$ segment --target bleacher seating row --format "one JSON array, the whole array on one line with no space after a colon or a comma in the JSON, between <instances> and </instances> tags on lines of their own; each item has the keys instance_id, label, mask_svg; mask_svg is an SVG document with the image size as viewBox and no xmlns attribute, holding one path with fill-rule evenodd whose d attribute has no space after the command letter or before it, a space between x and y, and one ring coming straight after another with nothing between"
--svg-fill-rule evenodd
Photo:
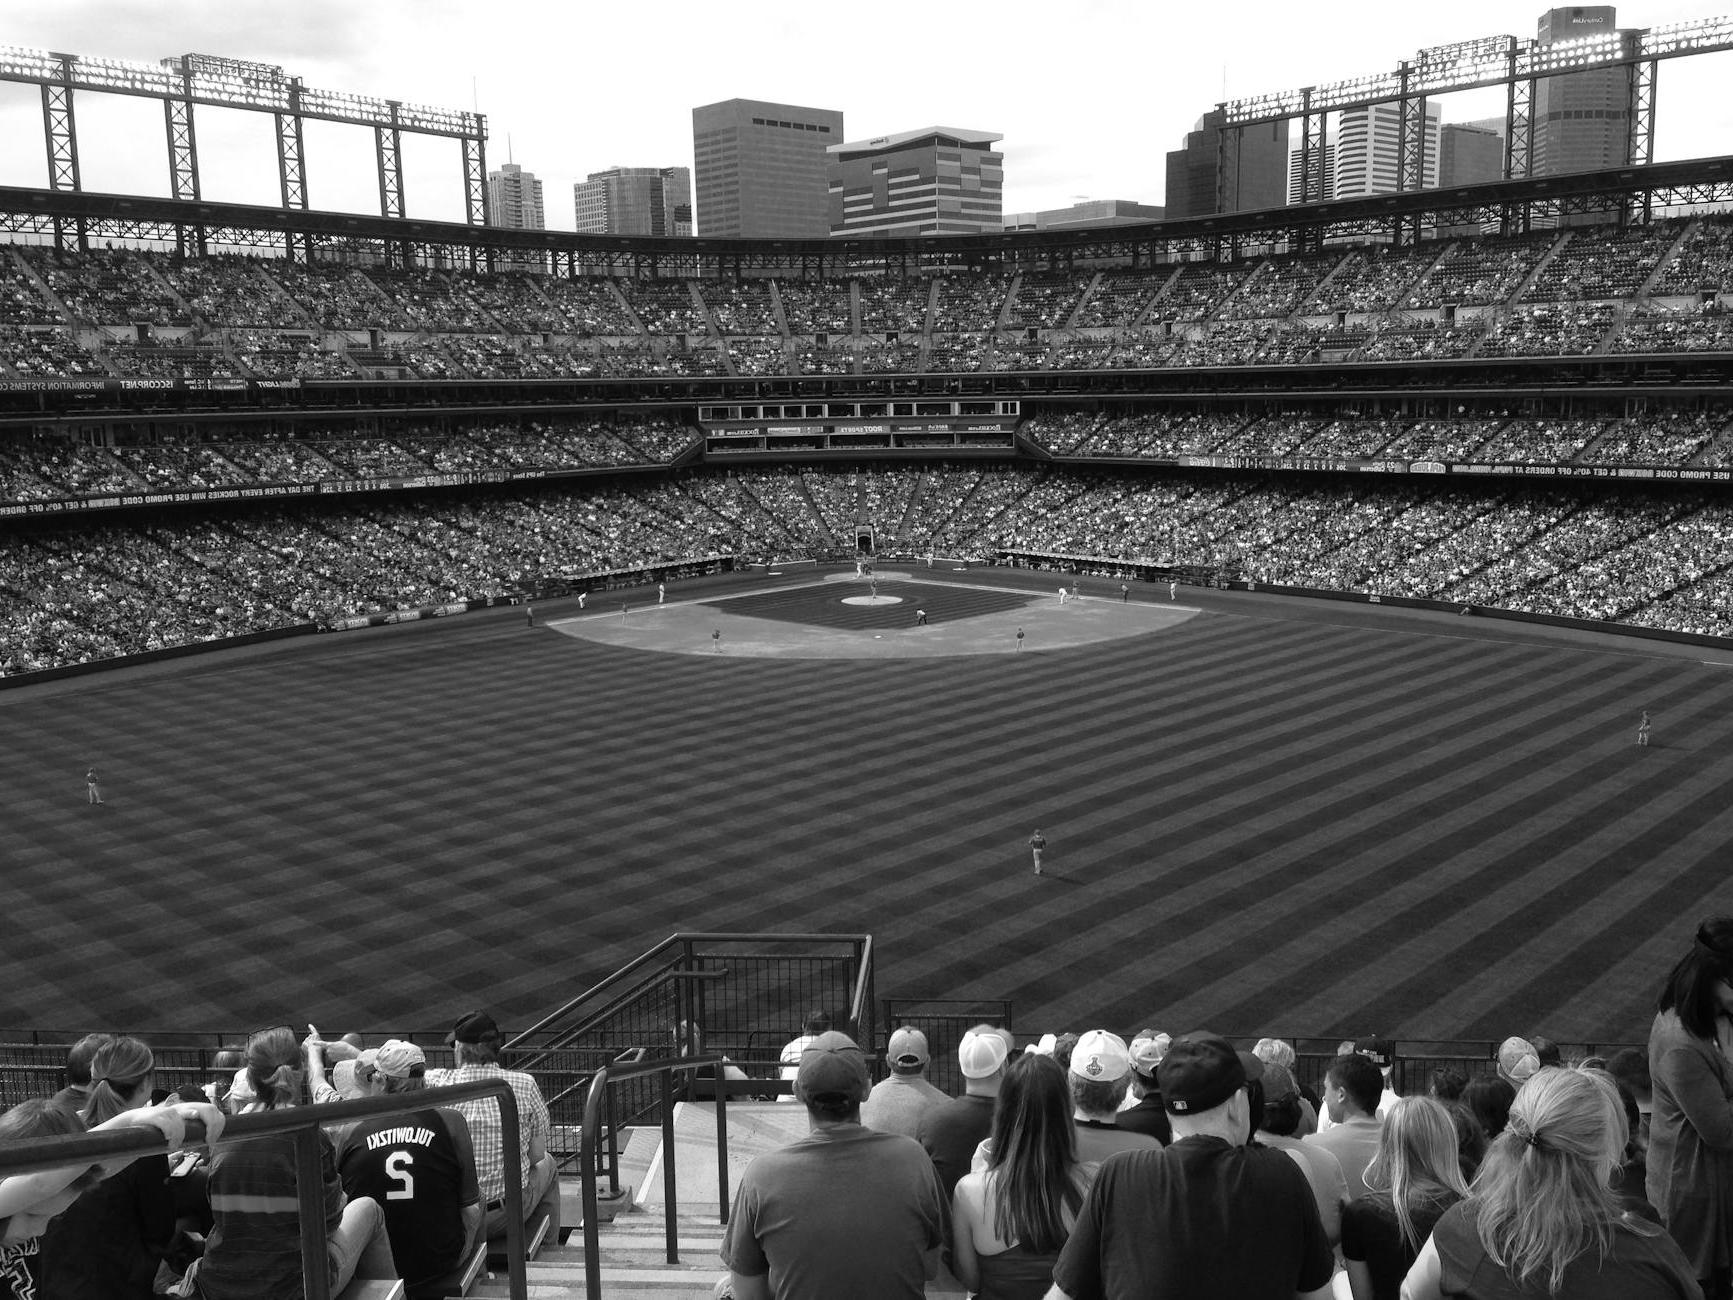
<instances>
[{"instance_id":1,"label":"bleacher seating row","mask_svg":"<svg viewBox=\"0 0 1733 1300\"><path fill-rule=\"evenodd\" d=\"M1712 216L1625 227L1572 228L1513 238L1442 238L1399 249L1376 244L1138 269L998 271L978 274L812 281L790 278L668 280L328 264L228 255L195 258L112 248L74 255L19 244L0 254L0 380L75 377L242 379L554 379L643 375L764 375L1183 367L1725 350L1733 343L1733 220Z\"/></svg>"}]
</instances>

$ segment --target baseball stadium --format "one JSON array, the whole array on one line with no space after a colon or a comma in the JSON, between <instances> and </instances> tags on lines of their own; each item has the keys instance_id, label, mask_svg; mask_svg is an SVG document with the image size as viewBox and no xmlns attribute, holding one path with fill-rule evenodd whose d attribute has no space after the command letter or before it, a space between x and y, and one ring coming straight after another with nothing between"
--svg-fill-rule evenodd
<instances>
[{"instance_id":1,"label":"baseball stadium","mask_svg":"<svg viewBox=\"0 0 1733 1300\"><path fill-rule=\"evenodd\" d=\"M1524 152L1536 71L1508 50L1448 76L1513 88L1504 180L1080 231L810 241L592 236L490 225L481 116L272 84L259 65L195 55L159 68L8 49L0 78L40 87L49 187L0 187L0 746L6 772L2 1098L8 1106L61 1088L69 1045L95 1031L147 1039L166 1087L216 1077L218 1053L279 1022L441 1048L453 1023L484 1007L548 1094L565 1175L577 1180L584 1124L608 1156L670 1104L653 1073L618 1065L721 1055L776 1092L780 1049L818 1008L875 1054L899 1024L923 1027L941 1083L967 1027L986 1021L1026 1040L1101 1027L1287 1040L1309 1085L1347 1039L1395 1039L1402 1091L1424 1092L1433 1068L1492 1073L1503 1039L1544 1035L1575 1060L1647 1043L1659 990L1702 919L1733 907L1733 156L1653 162L1654 79L1665 60L1733 47L1726 22L1582 56L1633 87L1625 166L1537 176ZM171 198L92 193L79 184L75 97L112 92L161 99L168 124ZM272 113L284 204L263 208L201 199L193 115L214 107ZM311 208L300 131L312 119L375 132L383 211L375 218ZM459 143L471 220L424 221L403 210L400 135L418 131ZM1450 86L1226 105L1225 133L1283 116L1312 139L1359 94L1412 106ZM512 1262L468 1294L524 1294ZM584 1113L614 1068L617 1116Z\"/></svg>"}]
</instances>

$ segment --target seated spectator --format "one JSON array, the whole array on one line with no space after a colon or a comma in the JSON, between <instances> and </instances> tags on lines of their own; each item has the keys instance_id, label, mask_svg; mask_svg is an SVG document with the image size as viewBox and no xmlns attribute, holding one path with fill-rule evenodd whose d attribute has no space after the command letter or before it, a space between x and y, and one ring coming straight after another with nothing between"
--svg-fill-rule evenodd
<instances>
[{"instance_id":1,"label":"seated spectator","mask_svg":"<svg viewBox=\"0 0 1733 1300\"><path fill-rule=\"evenodd\" d=\"M861 1124L880 1132L897 1133L914 1138L918 1137L920 1116L927 1110L951 1099L924 1077L930 1053L924 1032L910 1026L903 1026L891 1034L887 1047L890 1075L874 1086L861 1108Z\"/></svg>"},{"instance_id":2,"label":"seated spectator","mask_svg":"<svg viewBox=\"0 0 1733 1300\"><path fill-rule=\"evenodd\" d=\"M1612 1054L1607 1060L1605 1068L1621 1086L1629 1090L1635 1100L1640 1116L1640 1128L1635 1138L1646 1153L1649 1142L1650 1123L1653 1104L1653 1091L1646 1049L1626 1048Z\"/></svg>"},{"instance_id":3,"label":"seated spectator","mask_svg":"<svg viewBox=\"0 0 1733 1300\"><path fill-rule=\"evenodd\" d=\"M337 1149L336 1160L345 1190L353 1197L372 1197L384 1207L387 1234L398 1275L404 1279L409 1300L439 1300L449 1292L468 1255L482 1240L483 1221L468 1123L456 1109L431 1107L361 1121L350 1128ZM415 1044L393 1039L371 1050L360 1074L367 1095L401 1095L425 1089L425 1054Z\"/></svg>"},{"instance_id":4,"label":"seated spectator","mask_svg":"<svg viewBox=\"0 0 1733 1300\"><path fill-rule=\"evenodd\" d=\"M1262 1038L1253 1047L1253 1054L1266 1064L1278 1064L1284 1067L1295 1081L1301 1099L1302 1111L1298 1129L1293 1136L1304 1137L1317 1130L1319 1118L1318 1110L1321 1099L1311 1088L1298 1078L1296 1054L1291 1044L1281 1039Z\"/></svg>"},{"instance_id":5,"label":"seated spectator","mask_svg":"<svg viewBox=\"0 0 1733 1300\"><path fill-rule=\"evenodd\" d=\"M212 1160L208 1184L214 1226L199 1264L191 1271L203 1300L296 1300L304 1294L295 1142L288 1134L249 1138L220 1148ZM347 1199L337 1174L331 1141L319 1131L319 1153L330 1290L336 1294L354 1277L395 1278L381 1205L372 1199ZM287 1025L253 1033L247 1044L245 1073L251 1099L241 1106L241 1113L282 1109L307 1103L300 1043Z\"/></svg>"},{"instance_id":6,"label":"seated spectator","mask_svg":"<svg viewBox=\"0 0 1733 1300\"><path fill-rule=\"evenodd\" d=\"M1349 1200L1342 1213L1342 1250L1354 1300L1398 1300L1404 1278L1440 1216L1468 1192L1458 1164L1456 1131L1445 1106L1429 1097L1401 1099L1384 1118L1378 1152L1364 1174L1368 1192Z\"/></svg>"},{"instance_id":7,"label":"seated spectator","mask_svg":"<svg viewBox=\"0 0 1733 1300\"><path fill-rule=\"evenodd\" d=\"M113 1035L101 1032L84 1035L69 1048L66 1065L66 1086L54 1095L52 1101L76 1113L82 1114L88 1101L92 1082L91 1062L96 1052L113 1040Z\"/></svg>"},{"instance_id":8,"label":"seated spectator","mask_svg":"<svg viewBox=\"0 0 1733 1300\"><path fill-rule=\"evenodd\" d=\"M1364 1190L1363 1174L1378 1150L1380 1122L1376 1113L1382 1091L1382 1077L1377 1066L1369 1057L1354 1052L1335 1057L1327 1072L1324 1098L1332 1126L1304 1139L1333 1154L1341 1164L1350 1197Z\"/></svg>"},{"instance_id":9,"label":"seated spectator","mask_svg":"<svg viewBox=\"0 0 1733 1300\"><path fill-rule=\"evenodd\" d=\"M551 1137L550 1117L542 1094L533 1077L525 1072L504 1069L499 1063L500 1032L489 1013L478 1010L460 1017L447 1039L456 1059L456 1068L427 1071L426 1082L431 1087L493 1079L505 1079L517 1099L524 1221L531 1224L547 1216L550 1240L560 1240L561 1218L560 1194L555 1157L546 1149ZM486 1219L486 1237L493 1242L505 1237L507 1226L504 1191L503 1129L498 1100L489 1099L458 1103L457 1109L468 1123L473 1142L476 1171Z\"/></svg>"},{"instance_id":10,"label":"seated spectator","mask_svg":"<svg viewBox=\"0 0 1733 1300\"><path fill-rule=\"evenodd\" d=\"M830 1031L831 1021L827 1012L816 1009L808 1013L803 1023L801 1034L784 1045L779 1054L780 1076L784 1081L791 1082L797 1077L801 1058L805 1050L818 1036ZM792 1092L778 1095L778 1101L793 1101L793 1096Z\"/></svg>"},{"instance_id":11,"label":"seated spectator","mask_svg":"<svg viewBox=\"0 0 1733 1300\"><path fill-rule=\"evenodd\" d=\"M797 1099L806 1107L811 1134L787 1146L758 1155L742 1173L720 1255L730 1271L728 1293L736 1300L769 1300L774 1297L870 1296L877 1300L923 1300L926 1282L937 1276L940 1251L945 1242L945 1204L933 1166L910 1138L870 1131L859 1123L859 1106L870 1090L864 1055L848 1036L832 1031L818 1036L804 1053L795 1082Z\"/></svg>"},{"instance_id":12,"label":"seated spectator","mask_svg":"<svg viewBox=\"0 0 1733 1300\"><path fill-rule=\"evenodd\" d=\"M1119 1109L1129 1087L1133 1061L1122 1037L1097 1028L1083 1033L1073 1049L1068 1067L1068 1082L1072 1099L1078 1158L1086 1163L1097 1163L1115 1152L1160 1146L1159 1140L1144 1133L1120 1129L1116 1123Z\"/></svg>"},{"instance_id":13,"label":"seated spectator","mask_svg":"<svg viewBox=\"0 0 1733 1300\"><path fill-rule=\"evenodd\" d=\"M1494 1142L1468 1197L1441 1216L1402 1286L1404 1300L1433 1300L1462 1295L1604 1297L1620 1300L1682 1300L1702 1294L1692 1267L1676 1243L1657 1225L1621 1212L1609 1183L1626 1139L1624 1116L1612 1080L1602 1072L1547 1069L1532 1077L1515 1098L1508 1129Z\"/></svg>"},{"instance_id":14,"label":"seated spectator","mask_svg":"<svg viewBox=\"0 0 1733 1300\"><path fill-rule=\"evenodd\" d=\"M123 1172L135 1159L125 1156L108 1158L101 1164L62 1167L0 1178L0 1296L12 1300L38 1300L38 1288L31 1271L31 1258L37 1254L39 1238L61 1214L104 1179ZM187 1124L193 1120L204 1124L206 1145L220 1139L225 1117L211 1105L182 1103L125 1110L96 1125L92 1132L139 1126L157 1128L174 1148L184 1144ZM0 1116L0 1144L84 1133L88 1128L79 1114L48 1098L32 1098L16 1104Z\"/></svg>"},{"instance_id":15,"label":"seated spectator","mask_svg":"<svg viewBox=\"0 0 1733 1300\"><path fill-rule=\"evenodd\" d=\"M151 1300L158 1269L176 1229L176 1209L169 1183L169 1157L157 1154L138 1158L78 1198L49 1227L40 1240L35 1277L44 1300ZM151 1048L135 1037L111 1037L90 1060L92 1086L81 1119L92 1128L149 1106L155 1078Z\"/></svg>"},{"instance_id":16,"label":"seated spectator","mask_svg":"<svg viewBox=\"0 0 1733 1300\"><path fill-rule=\"evenodd\" d=\"M1066 1076L1049 1057L1028 1052L1008 1062L995 1109L985 1170L966 1174L956 1185L952 1205L952 1269L979 1300L1041 1300L1051 1279L1053 1265L1082 1204L1092 1172L1076 1152Z\"/></svg>"}]
</instances>

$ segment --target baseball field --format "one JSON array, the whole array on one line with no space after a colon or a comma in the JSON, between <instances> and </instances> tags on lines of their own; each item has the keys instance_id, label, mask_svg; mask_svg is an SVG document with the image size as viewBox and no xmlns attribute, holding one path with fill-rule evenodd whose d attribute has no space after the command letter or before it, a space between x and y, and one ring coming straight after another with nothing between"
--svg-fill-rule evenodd
<instances>
[{"instance_id":1,"label":"baseball field","mask_svg":"<svg viewBox=\"0 0 1733 1300\"><path fill-rule=\"evenodd\" d=\"M325 1028L438 1028L478 1004L521 1026L675 930L864 931L876 935L880 996L1011 998L1019 1030L1206 1026L1229 1034L1489 1038L1536 1030L1565 1041L1642 1041L1659 980L1707 911L1733 911L1733 654L1497 621L1236 593L1091 581L1062 607L1054 575L940 568L880 574L877 603L851 570L719 579L545 607L321 636L0 692L0 899L6 1028L224 1029L313 1021ZM1032 874L1028 840L1038 827L1048 842L1044 875ZM1633 743L1643 709L1654 716L1653 744ZM84 773L95 765L105 803L89 804Z\"/></svg>"}]
</instances>

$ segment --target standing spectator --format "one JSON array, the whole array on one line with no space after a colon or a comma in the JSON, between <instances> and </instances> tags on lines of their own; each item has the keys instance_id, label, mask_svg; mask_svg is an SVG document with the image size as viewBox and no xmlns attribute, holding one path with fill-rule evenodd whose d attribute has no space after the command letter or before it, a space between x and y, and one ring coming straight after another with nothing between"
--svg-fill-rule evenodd
<instances>
[{"instance_id":1,"label":"standing spectator","mask_svg":"<svg viewBox=\"0 0 1733 1300\"><path fill-rule=\"evenodd\" d=\"M1072 1052L1067 1070L1078 1155L1085 1163L1095 1163L1118 1151L1143 1149L1160 1145L1160 1140L1145 1133L1120 1129L1116 1120L1130 1083L1133 1062L1124 1040L1108 1031L1097 1029L1084 1032Z\"/></svg>"},{"instance_id":2,"label":"standing spectator","mask_svg":"<svg viewBox=\"0 0 1733 1300\"><path fill-rule=\"evenodd\" d=\"M923 1300L926 1282L937 1275L940 1249L945 1239L945 1202L931 1163L913 1141L900 1135L877 1133L860 1125L860 1106L870 1090L866 1062L858 1046L842 1033L826 1032L815 1038L802 1055L795 1082L796 1096L807 1110L810 1135L778 1150L762 1153L745 1169L736 1193L721 1254L730 1271L729 1288L734 1300L803 1300L807 1297L867 1295L877 1300Z\"/></svg>"},{"instance_id":3,"label":"standing spectator","mask_svg":"<svg viewBox=\"0 0 1733 1300\"><path fill-rule=\"evenodd\" d=\"M1164 1145L1172 1141L1171 1126L1161 1099L1157 1077L1158 1064L1171 1044L1171 1035L1146 1030L1132 1040L1128 1048L1131 1060L1130 1094L1135 1103L1121 1109L1116 1118L1118 1126L1126 1131L1148 1134Z\"/></svg>"},{"instance_id":4,"label":"standing spectator","mask_svg":"<svg viewBox=\"0 0 1733 1300\"><path fill-rule=\"evenodd\" d=\"M1488 1142L1496 1138L1505 1128L1511 1108L1517 1094L1516 1089L1502 1077L1481 1075L1470 1080L1463 1090L1461 1100L1479 1124Z\"/></svg>"},{"instance_id":5,"label":"standing spectator","mask_svg":"<svg viewBox=\"0 0 1733 1300\"><path fill-rule=\"evenodd\" d=\"M1103 1163L1055 1268L1048 1300L1099 1300L1160 1295L1165 1300L1215 1300L1227 1296L1329 1300L1333 1259L1311 1190L1296 1165L1283 1153L1247 1144L1252 1122L1247 1078L1261 1075L1262 1064L1215 1035L1193 1034L1175 1041L1158 1068L1158 1082L1172 1121L1175 1140L1171 1146L1115 1155Z\"/></svg>"},{"instance_id":6,"label":"standing spectator","mask_svg":"<svg viewBox=\"0 0 1733 1300\"><path fill-rule=\"evenodd\" d=\"M967 1174L956 1185L952 1206L952 1269L979 1300L1041 1300L1052 1275L1053 1265L1082 1204L1091 1173L1075 1151L1065 1076L1050 1057L1029 1052L1009 1062L996 1106L984 1171Z\"/></svg>"},{"instance_id":7,"label":"standing spectator","mask_svg":"<svg viewBox=\"0 0 1733 1300\"><path fill-rule=\"evenodd\" d=\"M1378 1150L1380 1124L1376 1112L1382 1090L1382 1077L1375 1063L1366 1056L1350 1053L1336 1057L1327 1071L1324 1098L1332 1127L1306 1137L1304 1141L1318 1145L1336 1157L1341 1164L1349 1196L1358 1196L1365 1188L1362 1175Z\"/></svg>"},{"instance_id":8,"label":"standing spectator","mask_svg":"<svg viewBox=\"0 0 1733 1300\"><path fill-rule=\"evenodd\" d=\"M1439 1217L1468 1192L1458 1162L1456 1129L1444 1105L1430 1098L1416 1097L1398 1101L1383 1121L1378 1152L1364 1174L1368 1192L1350 1199L1342 1212L1341 1246L1354 1300L1398 1300L1401 1283Z\"/></svg>"},{"instance_id":9,"label":"standing spectator","mask_svg":"<svg viewBox=\"0 0 1733 1300\"><path fill-rule=\"evenodd\" d=\"M1608 1182L1627 1138L1623 1111L1611 1079L1602 1072L1548 1069L1532 1078L1516 1097L1509 1127L1492 1146L1467 1198L1448 1209L1440 1218L1401 1287L1404 1300L1441 1300L1445 1297L1567 1297L1579 1300L1693 1300L1701 1294L1688 1259L1666 1232L1646 1220L1621 1213Z\"/></svg>"},{"instance_id":10,"label":"standing spectator","mask_svg":"<svg viewBox=\"0 0 1733 1300\"><path fill-rule=\"evenodd\" d=\"M531 1074L505 1069L499 1063L500 1032L489 1013L480 1009L460 1017L447 1039L454 1052L457 1068L427 1071L426 1082L431 1087L493 1079L506 1080L517 1100L523 1203L526 1224L547 1216L549 1240L560 1240L561 1210L556 1161L546 1147L551 1137L550 1117L540 1089ZM503 1124L498 1101L492 1098L459 1103L456 1107L468 1124L472 1138L477 1177L485 1215L485 1234L490 1241L504 1238L508 1226L504 1188Z\"/></svg>"},{"instance_id":11,"label":"standing spectator","mask_svg":"<svg viewBox=\"0 0 1733 1300\"><path fill-rule=\"evenodd\" d=\"M202 1300L299 1300L304 1295L295 1142L287 1133L245 1139L219 1148L212 1160L208 1184L214 1226L195 1272ZM318 1136L322 1199L330 1291L338 1294L353 1277L395 1278L381 1205L370 1198L348 1199L338 1178L331 1142L321 1130ZM282 1109L306 1103L300 1043L287 1025L255 1032L248 1040L246 1072L254 1100L243 1108L250 1111Z\"/></svg>"},{"instance_id":12,"label":"standing spectator","mask_svg":"<svg viewBox=\"0 0 1733 1300\"><path fill-rule=\"evenodd\" d=\"M925 1078L924 1072L930 1058L929 1042L922 1030L904 1025L891 1034L887 1047L890 1075L875 1086L861 1108L861 1124L876 1131L918 1137L920 1117L926 1110L949 1101L948 1096Z\"/></svg>"},{"instance_id":13,"label":"standing spectator","mask_svg":"<svg viewBox=\"0 0 1733 1300\"><path fill-rule=\"evenodd\" d=\"M1697 929L1691 950L1674 966L1660 996L1648 1047L1653 1096L1646 1183L1647 1196L1688 1258L1708 1300L1721 1300L1729 1294L1729 1274L1733 1267L1733 1064L1728 1059L1733 1043L1733 916L1706 919Z\"/></svg>"},{"instance_id":14,"label":"standing spectator","mask_svg":"<svg viewBox=\"0 0 1733 1300\"><path fill-rule=\"evenodd\" d=\"M923 1112L917 1138L932 1160L947 1201L960 1177L968 1171L977 1145L990 1134L995 1103L1012 1043L1007 1032L982 1024L964 1033L958 1049L959 1064L965 1080L965 1095Z\"/></svg>"},{"instance_id":15,"label":"standing spectator","mask_svg":"<svg viewBox=\"0 0 1733 1300\"><path fill-rule=\"evenodd\" d=\"M1303 1172L1313 1193L1327 1239L1334 1250L1341 1241L1343 1204L1350 1196L1339 1159L1316 1144L1304 1141L1301 1130L1308 1106L1291 1071L1283 1065L1265 1060L1262 1079L1263 1103L1255 1137L1260 1144L1286 1152Z\"/></svg>"},{"instance_id":16,"label":"standing spectator","mask_svg":"<svg viewBox=\"0 0 1733 1300\"><path fill-rule=\"evenodd\" d=\"M1532 1043L1521 1037L1512 1036L1503 1041L1498 1051L1497 1066L1498 1076L1510 1084L1513 1089L1518 1089L1541 1068L1540 1058Z\"/></svg>"}]
</instances>

